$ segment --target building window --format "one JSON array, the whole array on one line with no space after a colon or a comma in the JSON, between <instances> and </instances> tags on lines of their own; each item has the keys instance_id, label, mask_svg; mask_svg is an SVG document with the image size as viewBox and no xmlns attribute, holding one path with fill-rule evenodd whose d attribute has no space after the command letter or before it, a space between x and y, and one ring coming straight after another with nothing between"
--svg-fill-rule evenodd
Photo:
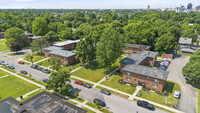
<instances>
[{"instance_id":1,"label":"building window","mask_svg":"<svg viewBox=\"0 0 200 113\"><path fill-rule=\"evenodd\" d=\"M147 81L146 84L147 87L149 85Z\"/></svg>"},{"instance_id":2,"label":"building window","mask_svg":"<svg viewBox=\"0 0 200 113\"><path fill-rule=\"evenodd\" d=\"M63 57L64 60L66 60L66 57Z\"/></svg>"},{"instance_id":3,"label":"building window","mask_svg":"<svg viewBox=\"0 0 200 113\"><path fill-rule=\"evenodd\" d=\"M159 83L159 80L157 79L153 79L153 82Z\"/></svg>"},{"instance_id":4,"label":"building window","mask_svg":"<svg viewBox=\"0 0 200 113\"><path fill-rule=\"evenodd\" d=\"M136 79L134 79L134 82L136 82Z\"/></svg>"},{"instance_id":5,"label":"building window","mask_svg":"<svg viewBox=\"0 0 200 113\"><path fill-rule=\"evenodd\" d=\"M157 88L158 88L158 85L152 84L152 87Z\"/></svg>"},{"instance_id":6,"label":"building window","mask_svg":"<svg viewBox=\"0 0 200 113\"><path fill-rule=\"evenodd\" d=\"M149 77L147 77L147 80L149 80Z\"/></svg>"},{"instance_id":7,"label":"building window","mask_svg":"<svg viewBox=\"0 0 200 113\"><path fill-rule=\"evenodd\" d=\"M134 77L137 77L137 74L134 74Z\"/></svg>"},{"instance_id":8,"label":"building window","mask_svg":"<svg viewBox=\"0 0 200 113\"><path fill-rule=\"evenodd\" d=\"M142 77L139 79L144 79Z\"/></svg>"},{"instance_id":9,"label":"building window","mask_svg":"<svg viewBox=\"0 0 200 113\"><path fill-rule=\"evenodd\" d=\"M133 75L129 72L126 72L126 75L130 75L128 76Z\"/></svg>"},{"instance_id":10,"label":"building window","mask_svg":"<svg viewBox=\"0 0 200 113\"><path fill-rule=\"evenodd\" d=\"M128 53L128 50L126 50L126 53Z\"/></svg>"},{"instance_id":11,"label":"building window","mask_svg":"<svg viewBox=\"0 0 200 113\"><path fill-rule=\"evenodd\" d=\"M125 79L130 81L132 79L128 77L125 77L127 78Z\"/></svg>"},{"instance_id":12,"label":"building window","mask_svg":"<svg viewBox=\"0 0 200 113\"><path fill-rule=\"evenodd\" d=\"M64 64L67 62L63 61Z\"/></svg>"}]
</instances>

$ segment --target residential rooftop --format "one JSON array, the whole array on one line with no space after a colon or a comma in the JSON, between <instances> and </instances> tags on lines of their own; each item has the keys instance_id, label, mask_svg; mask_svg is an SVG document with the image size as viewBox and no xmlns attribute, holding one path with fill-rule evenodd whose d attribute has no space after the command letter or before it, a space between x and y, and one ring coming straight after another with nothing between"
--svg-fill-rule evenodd
<instances>
[{"instance_id":1,"label":"residential rooftop","mask_svg":"<svg viewBox=\"0 0 200 113\"><path fill-rule=\"evenodd\" d=\"M152 46L144 45L132 44L126 43L127 47L140 48L143 50L146 49L150 49L151 47Z\"/></svg>"},{"instance_id":2,"label":"residential rooftop","mask_svg":"<svg viewBox=\"0 0 200 113\"><path fill-rule=\"evenodd\" d=\"M87 113L87 111L72 104L64 100L63 99L56 96L45 91L44 91L27 100L22 103L21 103L13 98L11 97L8 98L3 100L4 101L0 101L0 113L21 113L23 110L23 113Z\"/></svg>"},{"instance_id":3,"label":"residential rooftop","mask_svg":"<svg viewBox=\"0 0 200 113\"><path fill-rule=\"evenodd\" d=\"M4 34L6 32L0 32L0 34Z\"/></svg>"},{"instance_id":4,"label":"residential rooftop","mask_svg":"<svg viewBox=\"0 0 200 113\"><path fill-rule=\"evenodd\" d=\"M54 44L52 45L60 47L70 44L75 43L77 43L81 40L67 40L67 41Z\"/></svg>"},{"instance_id":5,"label":"residential rooftop","mask_svg":"<svg viewBox=\"0 0 200 113\"><path fill-rule=\"evenodd\" d=\"M166 80L169 72L164 70L156 69L150 67L138 65L133 64L131 65L127 65L121 70L130 72L135 73L141 75L147 76L150 77L159 79L164 80Z\"/></svg>"},{"instance_id":6,"label":"residential rooftop","mask_svg":"<svg viewBox=\"0 0 200 113\"><path fill-rule=\"evenodd\" d=\"M44 38L44 36L37 36L33 35L35 36L29 38L34 39Z\"/></svg>"},{"instance_id":7,"label":"residential rooftop","mask_svg":"<svg viewBox=\"0 0 200 113\"><path fill-rule=\"evenodd\" d=\"M181 38L180 36L179 41L178 43L181 44L192 44L192 38L182 37Z\"/></svg>"},{"instance_id":8,"label":"residential rooftop","mask_svg":"<svg viewBox=\"0 0 200 113\"><path fill-rule=\"evenodd\" d=\"M139 65L144 59L148 57L155 58L158 54L158 52L148 51L144 50L140 53L133 53L128 56L122 60L121 59L120 63L127 64L134 64Z\"/></svg>"}]
</instances>

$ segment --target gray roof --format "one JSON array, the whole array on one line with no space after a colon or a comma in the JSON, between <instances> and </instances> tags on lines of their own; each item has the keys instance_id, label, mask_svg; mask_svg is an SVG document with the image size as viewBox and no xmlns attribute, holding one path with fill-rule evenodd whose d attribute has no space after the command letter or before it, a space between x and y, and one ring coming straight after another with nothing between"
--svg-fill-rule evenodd
<instances>
[{"instance_id":1,"label":"gray roof","mask_svg":"<svg viewBox=\"0 0 200 113\"><path fill-rule=\"evenodd\" d=\"M127 47L130 47L139 48L143 50L146 49L150 49L151 47L152 46L144 45L132 44L126 43Z\"/></svg>"},{"instance_id":2,"label":"gray roof","mask_svg":"<svg viewBox=\"0 0 200 113\"><path fill-rule=\"evenodd\" d=\"M192 38L180 37L179 40L179 44L192 44Z\"/></svg>"},{"instance_id":3,"label":"gray roof","mask_svg":"<svg viewBox=\"0 0 200 113\"><path fill-rule=\"evenodd\" d=\"M64 57L70 57L76 55L76 51L71 51L63 50L63 48L54 46L49 46L49 47L42 49L44 50L51 51L49 53L54 55L58 55Z\"/></svg>"},{"instance_id":4,"label":"gray roof","mask_svg":"<svg viewBox=\"0 0 200 113\"><path fill-rule=\"evenodd\" d=\"M44 38L44 36L34 36L29 38L34 39Z\"/></svg>"},{"instance_id":5,"label":"gray roof","mask_svg":"<svg viewBox=\"0 0 200 113\"><path fill-rule=\"evenodd\" d=\"M63 46L74 43L77 43L81 40L67 40L67 41L54 44L52 45L56 46L60 46L59 47Z\"/></svg>"},{"instance_id":6,"label":"gray roof","mask_svg":"<svg viewBox=\"0 0 200 113\"><path fill-rule=\"evenodd\" d=\"M0 32L0 34L4 34L6 32Z\"/></svg>"},{"instance_id":7,"label":"gray roof","mask_svg":"<svg viewBox=\"0 0 200 113\"><path fill-rule=\"evenodd\" d=\"M158 54L158 52L148 51L145 50L143 51L142 52L137 54L135 53L130 54L129 56L120 61L120 63L129 64L137 64L137 65L141 63L144 59L148 57L155 58Z\"/></svg>"},{"instance_id":8,"label":"gray roof","mask_svg":"<svg viewBox=\"0 0 200 113\"><path fill-rule=\"evenodd\" d=\"M195 51L193 49L187 48L182 48L181 50L182 52L193 53Z\"/></svg>"},{"instance_id":9,"label":"gray roof","mask_svg":"<svg viewBox=\"0 0 200 113\"><path fill-rule=\"evenodd\" d=\"M150 77L159 79L164 80L166 80L169 72L164 70L156 69L149 67L138 65L134 65L135 64L131 65L127 65L121 70L126 71L142 75Z\"/></svg>"}]
</instances>

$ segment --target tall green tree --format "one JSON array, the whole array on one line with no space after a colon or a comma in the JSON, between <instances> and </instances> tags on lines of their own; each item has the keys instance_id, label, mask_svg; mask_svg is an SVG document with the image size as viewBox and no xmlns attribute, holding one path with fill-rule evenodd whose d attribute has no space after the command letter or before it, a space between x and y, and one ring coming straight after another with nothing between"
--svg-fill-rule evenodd
<instances>
[{"instance_id":1,"label":"tall green tree","mask_svg":"<svg viewBox=\"0 0 200 113\"><path fill-rule=\"evenodd\" d=\"M10 47L12 43L17 43L22 47L24 47L28 45L29 43L27 36L25 35L23 30L19 28L15 27L13 27L11 28L6 30L4 35L7 40L7 44L6 42L7 46L9 46Z\"/></svg>"},{"instance_id":2,"label":"tall green tree","mask_svg":"<svg viewBox=\"0 0 200 113\"><path fill-rule=\"evenodd\" d=\"M55 55L51 57L50 62L52 66L52 69L58 71L60 68L61 70L61 57L60 57L56 55Z\"/></svg>"},{"instance_id":3,"label":"tall green tree","mask_svg":"<svg viewBox=\"0 0 200 113\"><path fill-rule=\"evenodd\" d=\"M71 85L66 83L67 80L69 79L70 75L68 72L61 70L57 71L59 72L53 72L50 76L48 81L47 82L46 89L50 90L50 89L60 93L64 95L65 95L67 94L69 89L72 87Z\"/></svg>"},{"instance_id":4,"label":"tall green tree","mask_svg":"<svg viewBox=\"0 0 200 113\"><path fill-rule=\"evenodd\" d=\"M34 52L38 51L42 52L42 49L48 46L49 46L49 45L45 38L41 38L33 40L33 42L31 44L31 48L32 52Z\"/></svg>"},{"instance_id":5,"label":"tall green tree","mask_svg":"<svg viewBox=\"0 0 200 113\"><path fill-rule=\"evenodd\" d=\"M45 37L46 41L50 42L54 42L54 41L58 40L58 36L54 33L56 32L50 31L45 35Z\"/></svg>"},{"instance_id":6,"label":"tall green tree","mask_svg":"<svg viewBox=\"0 0 200 113\"><path fill-rule=\"evenodd\" d=\"M39 36L43 36L49 31L48 24L46 19L42 17L38 17L33 23L32 31L34 35Z\"/></svg>"},{"instance_id":7,"label":"tall green tree","mask_svg":"<svg viewBox=\"0 0 200 113\"><path fill-rule=\"evenodd\" d=\"M103 33L97 46L96 57L97 61L99 64L100 65L105 67L109 67L110 71L111 69L111 65L120 57L125 46L124 40L122 36L118 31L113 29L114 28L106 28Z\"/></svg>"},{"instance_id":8,"label":"tall green tree","mask_svg":"<svg viewBox=\"0 0 200 113\"><path fill-rule=\"evenodd\" d=\"M59 33L59 37L62 39L73 39L73 30L71 28L67 28L69 29L64 30Z\"/></svg>"}]
</instances>

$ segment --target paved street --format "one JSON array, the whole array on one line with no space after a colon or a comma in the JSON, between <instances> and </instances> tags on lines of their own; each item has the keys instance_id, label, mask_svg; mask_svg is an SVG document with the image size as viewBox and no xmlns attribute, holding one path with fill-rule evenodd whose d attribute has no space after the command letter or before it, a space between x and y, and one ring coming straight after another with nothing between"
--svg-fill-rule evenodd
<instances>
[{"instance_id":1,"label":"paved street","mask_svg":"<svg viewBox=\"0 0 200 113\"><path fill-rule=\"evenodd\" d=\"M36 79L37 80L41 81L45 78L47 78L51 75L50 74L46 74L40 71L30 68L30 66L18 64L17 59L21 58L21 57L25 55L23 53L23 55L10 56L4 57L6 55L11 53L12 52L8 52L4 53L0 53L0 60L2 60L9 64L14 66L15 67L15 71L18 72L20 72L22 70L28 71L27 72L32 74L32 78ZM23 50L24 53L26 53L28 51L30 54L30 50Z\"/></svg>"},{"instance_id":2,"label":"paved street","mask_svg":"<svg viewBox=\"0 0 200 113\"><path fill-rule=\"evenodd\" d=\"M100 93L100 91L94 88L88 89L84 87L73 83L73 80L72 83L71 83L73 87L80 91L79 96L84 99L88 101L92 102L94 98L97 98L105 101L106 105L107 108L114 113L136 113L137 110L138 112L139 113L169 113L167 112L159 109L155 109L155 111L153 111L140 107L137 106L136 101L132 101L115 95L112 95L108 96Z\"/></svg>"},{"instance_id":3,"label":"paved street","mask_svg":"<svg viewBox=\"0 0 200 113\"><path fill-rule=\"evenodd\" d=\"M168 68L168 72L169 70L170 72L168 76L168 80L174 81L174 82L178 83L181 87L181 97L178 102L176 110L177 109L178 109L187 113L196 113L197 111L197 93L196 89L191 86L192 85L186 84L186 83L184 78L182 74L182 68L186 65L189 60L189 56L176 56L178 57L174 59Z\"/></svg>"}]
</instances>

